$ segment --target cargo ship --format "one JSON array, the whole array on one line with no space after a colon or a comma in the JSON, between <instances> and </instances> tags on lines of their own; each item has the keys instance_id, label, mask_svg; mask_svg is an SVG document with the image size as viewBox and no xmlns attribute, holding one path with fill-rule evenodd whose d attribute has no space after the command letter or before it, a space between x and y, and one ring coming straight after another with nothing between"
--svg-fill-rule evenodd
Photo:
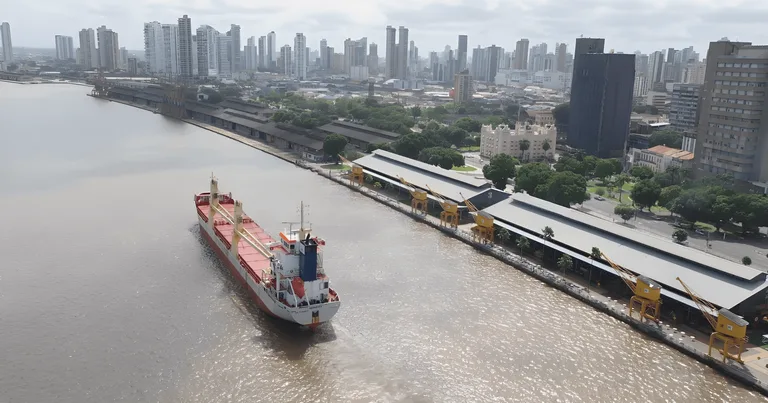
<instances>
[{"instance_id":1,"label":"cargo ship","mask_svg":"<svg viewBox=\"0 0 768 403\"><path fill-rule=\"evenodd\" d=\"M326 245L324 240L310 234L311 230L304 227L304 205L301 203L301 222L289 223L290 227L279 234L279 241L275 240L243 212L242 201L233 199L232 194L219 194L217 178L211 177L210 192L196 194L194 198L201 233L225 264L234 277L247 288L249 293L261 310L274 317L312 328L330 320L340 308L340 298L330 286L329 278L324 272L322 247ZM298 229L292 228L296 224L300 225Z\"/></svg>"}]
</instances>

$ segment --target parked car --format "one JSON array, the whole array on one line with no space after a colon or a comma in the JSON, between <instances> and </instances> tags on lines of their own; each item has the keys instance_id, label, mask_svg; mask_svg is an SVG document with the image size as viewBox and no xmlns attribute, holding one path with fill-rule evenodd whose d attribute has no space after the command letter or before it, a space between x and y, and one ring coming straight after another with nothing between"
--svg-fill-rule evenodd
<instances>
[{"instance_id":1,"label":"parked car","mask_svg":"<svg viewBox=\"0 0 768 403\"><path fill-rule=\"evenodd\" d=\"M600 196L595 196L594 198L599 201L604 201L605 199L604 197Z\"/></svg>"}]
</instances>

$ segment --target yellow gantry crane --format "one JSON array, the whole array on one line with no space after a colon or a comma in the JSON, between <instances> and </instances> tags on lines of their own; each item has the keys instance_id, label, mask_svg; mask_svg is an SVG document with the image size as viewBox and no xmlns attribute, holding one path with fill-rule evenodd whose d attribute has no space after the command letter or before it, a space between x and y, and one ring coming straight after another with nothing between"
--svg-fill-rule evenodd
<instances>
[{"instance_id":1,"label":"yellow gantry crane","mask_svg":"<svg viewBox=\"0 0 768 403\"><path fill-rule=\"evenodd\" d=\"M638 311L642 320L643 318L658 322L660 316L661 294L661 285L646 276L638 276L613 262L608 256L601 252L602 256L617 273L620 278L624 281L634 294L630 299L629 310L630 318L632 316L635 305L639 305Z\"/></svg>"},{"instance_id":2,"label":"yellow gantry crane","mask_svg":"<svg viewBox=\"0 0 768 403\"><path fill-rule=\"evenodd\" d=\"M417 187L407 181L403 178L398 176L398 178L408 189L412 197L411 204L413 214L414 213L418 212L421 214L427 214L427 200L428 202L427 192L417 188Z\"/></svg>"},{"instance_id":3,"label":"yellow gantry crane","mask_svg":"<svg viewBox=\"0 0 768 403\"><path fill-rule=\"evenodd\" d=\"M743 364L741 354L747 341L746 330L748 322L725 308L718 310L714 305L700 297L694 292L677 276L678 280L706 318L710 324L714 331L710 336L708 353L711 357L713 347L716 340L721 340L723 343L723 349L715 349L720 352L723 358L724 363L728 358ZM735 355L731 354L730 350L735 347L739 352Z\"/></svg>"},{"instance_id":4,"label":"yellow gantry crane","mask_svg":"<svg viewBox=\"0 0 768 403\"><path fill-rule=\"evenodd\" d=\"M472 233L474 238L484 243L492 243L494 240L494 222L493 218L490 214L480 211L468 200L460 193L461 196L467 208L474 217L475 223L476 225L471 228Z\"/></svg>"},{"instance_id":5,"label":"yellow gantry crane","mask_svg":"<svg viewBox=\"0 0 768 403\"><path fill-rule=\"evenodd\" d=\"M432 195L437 198L443 210L440 215L440 221L441 225L448 226L455 229L458 227L458 204L451 201L439 194L434 191L427 184L427 187Z\"/></svg>"},{"instance_id":6,"label":"yellow gantry crane","mask_svg":"<svg viewBox=\"0 0 768 403\"><path fill-rule=\"evenodd\" d=\"M339 156L341 161L350 165L351 167L351 172L348 177L351 183L357 183L358 185L362 185L364 181L364 176L363 167L360 166L340 155Z\"/></svg>"}]
</instances>

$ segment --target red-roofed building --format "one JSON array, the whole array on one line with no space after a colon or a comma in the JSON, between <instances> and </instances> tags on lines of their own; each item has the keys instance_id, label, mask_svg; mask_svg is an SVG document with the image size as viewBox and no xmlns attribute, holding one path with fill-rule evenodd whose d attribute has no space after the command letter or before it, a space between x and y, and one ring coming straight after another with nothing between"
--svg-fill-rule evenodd
<instances>
[{"instance_id":1,"label":"red-roofed building","mask_svg":"<svg viewBox=\"0 0 768 403\"><path fill-rule=\"evenodd\" d=\"M694 154L691 152L661 145L646 149L632 149L630 153L632 166L647 166L655 172L664 172L670 167L675 167L689 169L693 169L693 158Z\"/></svg>"}]
</instances>

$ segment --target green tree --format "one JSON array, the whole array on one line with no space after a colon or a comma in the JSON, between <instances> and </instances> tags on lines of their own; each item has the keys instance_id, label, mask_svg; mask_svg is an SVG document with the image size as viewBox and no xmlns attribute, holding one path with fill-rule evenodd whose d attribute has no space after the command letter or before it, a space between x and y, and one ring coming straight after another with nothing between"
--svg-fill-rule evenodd
<instances>
[{"instance_id":1,"label":"green tree","mask_svg":"<svg viewBox=\"0 0 768 403\"><path fill-rule=\"evenodd\" d=\"M717 231L719 231L725 223L730 221L733 216L734 204L731 196L727 195L717 195L714 200L709 211L709 219L715 226Z\"/></svg>"},{"instance_id":2,"label":"green tree","mask_svg":"<svg viewBox=\"0 0 768 403\"><path fill-rule=\"evenodd\" d=\"M518 171L515 180L515 192L520 192L524 191L532 196L539 197L543 197L546 195L537 194L536 190L539 185L548 183L549 180L555 173L548 164L536 162L523 165ZM546 193L546 187L543 192Z\"/></svg>"},{"instance_id":3,"label":"green tree","mask_svg":"<svg viewBox=\"0 0 768 403\"><path fill-rule=\"evenodd\" d=\"M752 264L752 261L750 257L746 256L745 255L742 259L742 263L747 266L748 266Z\"/></svg>"},{"instance_id":4,"label":"green tree","mask_svg":"<svg viewBox=\"0 0 768 403\"><path fill-rule=\"evenodd\" d=\"M597 194L599 196L604 196L606 193L606 189L602 187L600 187L595 190L595 194Z\"/></svg>"},{"instance_id":5,"label":"green tree","mask_svg":"<svg viewBox=\"0 0 768 403\"><path fill-rule=\"evenodd\" d=\"M620 216L625 223L635 215L635 209L630 206L622 204L617 204L614 209L614 214Z\"/></svg>"},{"instance_id":6,"label":"green tree","mask_svg":"<svg viewBox=\"0 0 768 403\"><path fill-rule=\"evenodd\" d=\"M507 243L510 240L511 236L510 232L506 229L504 228L498 227L496 237L503 244Z\"/></svg>"},{"instance_id":7,"label":"green tree","mask_svg":"<svg viewBox=\"0 0 768 403\"><path fill-rule=\"evenodd\" d=\"M545 199L551 202L565 207L569 207L574 204L580 204L589 198L586 189L587 182L583 176L570 172L558 172L551 176L546 184L546 195Z\"/></svg>"},{"instance_id":8,"label":"green tree","mask_svg":"<svg viewBox=\"0 0 768 403\"><path fill-rule=\"evenodd\" d=\"M576 173L582 175L586 175L586 165L580 161L574 158L567 156L561 156L558 160L554 165L554 169L558 172L562 172L567 171Z\"/></svg>"},{"instance_id":9,"label":"green tree","mask_svg":"<svg viewBox=\"0 0 768 403\"><path fill-rule=\"evenodd\" d=\"M688 234L685 230L681 229L678 229L673 232L672 237L677 243L684 243L688 238Z\"/></svg>"},{"instance_id":10,"label":"green tree","mask_svg":"<svg viewBox=\"0 0 768 403\"><path fill-rule=\"evenodd\" d=\"M518 160L506 154L498 154L491 158L489 164L483 167L483 171L484 177L492 182L497 189L504 190L507 184L507 180L515 177L516 171L516 167L519 163Z\"/></svg>"},{"instance_id":11,"label":"green tree","mask_svg":"<svg viewBox=\"0 0 768 403\"><path fill-rule=\"evenodd\" d=\"M682 187L675 185L669 186L662 189L658 199L658 204L670 210L674 201L679 197L682 192Z\"/></svg>"},{"instance_id":12,"label":"green tree","mask_svg":"<svg viewBox=\"0 0 768 403\"><path fill-rule=\"evenodd\" d=\"M644 180L653 178L654 174L652 170L648 167L644 166L633 166L630 171L631 176L637 179Z\"/></svg>"},{"instance_id":13,"label":"green tree","mask_svg":"<svg viewBox=\"0 0 768 403\"><path fill-rule=\"evenodd\" d=\"M616 165L613 161L617 160L605 159L600 159L597 163L595 167L594 172L595 177L599 178L603 182L609 177L619 173L620 171L620 165L618 171Z\"/></svg>"},{"instance_id":14,"label":"green tree","mask_svg":"<svg viewBox=\"0 0 768 403\"><path fill-rule=\"evenodd\" d=\"M696 221L705 220L708 215L710 206L712 202L710 196L706 193L705 189L690 189L683 192L673 201L671 211L679 215L691 223L691 227Z\"/></svg>"},{"instance_id":15,"label":"green tree","mask_svg":"<svg viewBox=\"0 0 768 403\"><path fill-rule=\"evenodd\" d=\"M479 133L481 130L482 124L480 121L470 118L466 117L457 120L453 125L454 127L462 129L469 133Z\"/></svg>"},{"instance_id":16,"label":"green tree","mask_svg":"<svg viewBox=\"0 0 768 403\"><path fill-rule=\"evenodd\" d=\"M655 182L646 178L636 183L632 190L631 195L634 202L641 210L644 208L649 208L657 203L661 190L660 186Z\"/></svg>"},{"instance_id":17,"label":"green tree","mask_svg":"<svg viewBox=\"0 0 768 403\"><path fill-rule=\"evenodd\" d=\"M553 230L549 226L545 226L545 227L542 231L543 238L548 241L554 238L554 234Z\"/></svg>"},{"instance_id":18,"label":"green tree","mask_svg":"<svg viewBox=\"0 0 768 403\"><path fill-rule=\"evenodd\" d=\"M572 258L568 255L564 254L562 255L561 255L557 262L558 266L562 271L563 273L571 268L572 268L573 264Z\"/></svg>"},{"instance_id":19,"label":"green tree","mask_svg":"<svg viewBox=\"0 0 768 403\"><path fill-rule=\"evenodd\" d=\"M542 144L542 148L545 153L546 153L550 150L551 146L549 142L549 140L545 139Z\"/></svg>"},{"instance_id":20,"label":"green tree","mask_svg":"<svg viewBox=\"0 0 768 403\"><path fill-rule=\"evenodd\" d=\"M391 145L396 153L409 158L416 159L421 151L429 145L426 139L423 135L413 133L401 137Z\"/></svg>"},{"instance_id":21,"label":"green tree","mask_svg":"<svg viewBox=\"0 0 768 403\"><path fill-rule=\"evenodd\" d=\"M597 162L600 160L596 157L592 156L586 156L581 159L582 168L585 176L590 176L594 175L594 172L596 168Z\"/></svg>"},{"instance_id":22,"label":"green tree","mask_svg":"<svg viewBox=\"0 0 768 403\"><path fill-rule=\"evenodd\" d=\"M617 187L619 196L619 200L621 203L623 191L623 186L628 183L631 182L631 177L628 175L624 173L618 175L615 179L613 183Z\"/></svg>"},{"instance_id":23,"label":"green tree","mask_svg":"<svg viewBox=\"0 0 768 403\"><path fill-rule=\"evenodd\" d=\"M328 156L333 156L338 164L339 160L339 155L345 148L348 142L345 136L334 133L327 135L324 140L323 145L323 149L324 153Z\"/></svg>"},{"instance_id":24,"label":"green tree","mask_svg":"<svg viewBox=\"0 0 768 403\"><path fill-rule=\"evenodd\" d=\"M413 117L416 118L420 117L422 112L421 108L419 106L415 106L411 108L410 111Z\"/></svg>"},{"instance_id":25,"label":"green tree","mask_svg":"<svg viewBox=\"0 0 768 403\"><path fill-rule=\"evenodd\" d=\"M459 152L453 149L441 147L432 147L421 150L418 156L418 160L430 164L439 166L445 169L450 169L454 166L464 166L464 156Z\"/></svg>"},{"instance_id":26,"label":"green tree","mask_svg":"<svg viewBox=\"0 0 768 403\"><path fill-rule=\"evenodd\" d=\"M682 141L683 137L681 133L672 130L667 129L663 130L659 130L652 133L649 138L649 148L660 145L678 149L682 148Z\"/></svg>"},{"instance_id":27,"label":"green tree","mask_svg":"<svg viewBox=\"0 0 768 403\"><path fill-rule=\"evenodd\" d=\"M521 156L523 160L527 160L526 156L526 152L530 147L530 141L526 139L523 139L519 141L519 147L521 151Z\"/></svg>"},{"instance_id":28,"label":"green tree","mask_svg":"<svg viewBox=\"0 0 768 403\"><path fill-rule=\"evenodd\" d=\"M599 260L602 258L602 254L601 250L597 247L592 247L590 255L590 258L594 260Z\"/></svg>"},{"instance_id":29,"label":"green tree","mask_svg":"<svg viewBox=\"0 0 768 403\"><path fill-rule=\"evenodd\" d=\"M517 246L520 250L520 255L522 256L524 251L528 249L529 249L530 245L529 239L523 236L522 236L517 239L516 244Z\"/></svg>"}]
</instances>

